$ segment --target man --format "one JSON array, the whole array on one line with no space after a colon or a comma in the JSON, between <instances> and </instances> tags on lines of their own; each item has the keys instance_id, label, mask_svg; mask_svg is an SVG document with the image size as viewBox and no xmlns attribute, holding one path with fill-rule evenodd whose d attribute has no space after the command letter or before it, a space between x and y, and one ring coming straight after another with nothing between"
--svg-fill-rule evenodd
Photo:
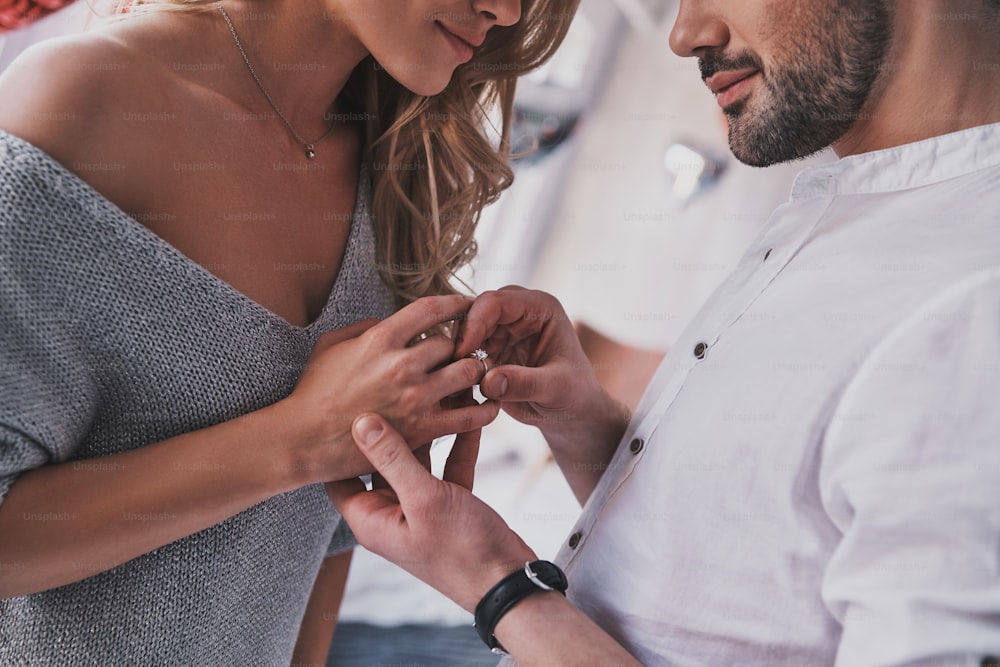
<instances>
[{"instance_id":1,"label":"man","mask_svg":"<svg viewBox=\"0 0 1000 667\"><path fill-rule=\"evenodd\" d=\"M553 592L529 597L495 622L495 637L522 662L582 664L588 660L627 661L574 614L580 609L644 665L993 665L1000 650L1000 413L995 407L1000 381L1000 2L989 0L683 0L670 44L679 54L698 57L703 78L729 119L731 150L746 163L761 165L796 159L831 144L842 160L808 170L797 180L792 196L666 357L631 422L597 386L558 304L547 295L513 288L483 295L472 305L455 354L485 346L497 364L483 378L481 390L519 420L539 424L585 510L557 560L566 570L572 607ZM471 443L462 442L448 483L421 474L381 418L359 419L355 436L400 498L330 489L360 538L471 608L503 571L500 561L532 556L462 489ZM562 610L547 621L541 607Z\"/></svg>"},{"instance_id":2,"label":"man","mask_svg":"<svg viewBox=\"0 0 1000 667\"><path fill-rule=\"evenodd\" d=\"M727 121L697 74L697 63L665 48L675 17L674 1L655 0L644 5L669 8L669 15L627 28L608 72L608 82L597 102L590 107L576 139L577 158L566 171L565 191L555 212L531 285L558 296L563 308L577 324L578 335L601 384L628 407L635 408L663 356L759 234L775 208L788 199L794 179L804 168L833 160L833 151L825 150L811 158L761 169L745 165L726 154ZM489 238L480 245L489 252Z\"/></svg>"}]
</instances>

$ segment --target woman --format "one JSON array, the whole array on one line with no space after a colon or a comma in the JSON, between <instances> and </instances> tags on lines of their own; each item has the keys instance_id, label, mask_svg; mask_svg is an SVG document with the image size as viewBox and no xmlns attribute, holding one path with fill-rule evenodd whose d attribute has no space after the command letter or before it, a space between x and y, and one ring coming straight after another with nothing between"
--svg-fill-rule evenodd
<instances>
[{"instance_id":1,"label":"woman","mask_svg":"<svg viewBox=\"0 0 1000 667\"><path fill-rule=\"evenodd\" d=\"M346 556L322 562L354 544L319 483L371 470L351 439L351 423L360 412L378 411L415 444L483 426L496 416L495 405L449 407L445 398L478 382L485 365L473 358L448 365L455 347L445 335L422 335L460 316L470 305L449 286L453 272L473 255L472 229L481 209L509 185L508 130L515 76L544 62L564 36L574 3L549 0L276 0L137 3L128 21L29 49L0 79L0 558L0 663L18 664L283 664L323 659L346 569ZM484 119L493 108L500 110L497 137L486 134Z\"/></svg>"}]
</instances>

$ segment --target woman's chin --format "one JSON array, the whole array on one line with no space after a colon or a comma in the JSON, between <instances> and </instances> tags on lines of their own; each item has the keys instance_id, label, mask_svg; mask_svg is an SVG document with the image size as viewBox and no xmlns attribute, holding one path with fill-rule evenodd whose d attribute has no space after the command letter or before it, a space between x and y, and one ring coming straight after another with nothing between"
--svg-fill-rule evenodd
<instances>
[{"instance_id":1,"label":"woman's chin","mask_svg":"<svg viewBox=\"0 0 1000 667\"><path fill-rule=\"evenodd\" d=\"M438 76L432 77L423 77L418 79L415 77L393 77L396 81L416 95L428 97L439 95L447 89L452 77L452 73L449 73L447 77Z\"/></svg>"}]
</instances>

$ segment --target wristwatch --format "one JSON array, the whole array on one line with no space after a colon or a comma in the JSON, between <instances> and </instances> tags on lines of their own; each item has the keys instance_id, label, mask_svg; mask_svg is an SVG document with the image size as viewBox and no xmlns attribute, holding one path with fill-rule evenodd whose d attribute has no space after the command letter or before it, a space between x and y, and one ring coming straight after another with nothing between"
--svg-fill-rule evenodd
<instances>
[{"instance_id":1,"label":"wristwatch","mask_svg":"<svg viewBox=\"0 0 1000 667\"><path fill-rule=\"evenodd\" d=\"M519 602L533 593L544 591L557 591L564 595L568 587L568 582L565 574L559 567L549 561L537 560L533 562L526 562L524 567L505 577L484 595L475 609L475 626L480 637L494 653L506 655L506 651L497 641L494 635L494 629L503 615Z\"/></svg>"}]
</instances>

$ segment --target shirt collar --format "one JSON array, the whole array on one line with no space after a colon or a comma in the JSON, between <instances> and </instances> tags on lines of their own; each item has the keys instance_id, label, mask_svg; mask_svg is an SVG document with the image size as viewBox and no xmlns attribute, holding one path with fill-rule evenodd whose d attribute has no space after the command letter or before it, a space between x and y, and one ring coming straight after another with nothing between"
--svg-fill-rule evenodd
<instances>
[{"instance_id":1,"label":"shirt collar","mask_svg":"<svg viewBox=\"0 0 1000 667\"><path fill-rule=\"evenodd\" d=\"M820 195L871 194L917 188L968 174L983 169L1000 165L1000 123L977 127L887 149L846 157L835 162L805 170L797 178L792 189L792 199Z\"/></svg>"}]
</instances>

